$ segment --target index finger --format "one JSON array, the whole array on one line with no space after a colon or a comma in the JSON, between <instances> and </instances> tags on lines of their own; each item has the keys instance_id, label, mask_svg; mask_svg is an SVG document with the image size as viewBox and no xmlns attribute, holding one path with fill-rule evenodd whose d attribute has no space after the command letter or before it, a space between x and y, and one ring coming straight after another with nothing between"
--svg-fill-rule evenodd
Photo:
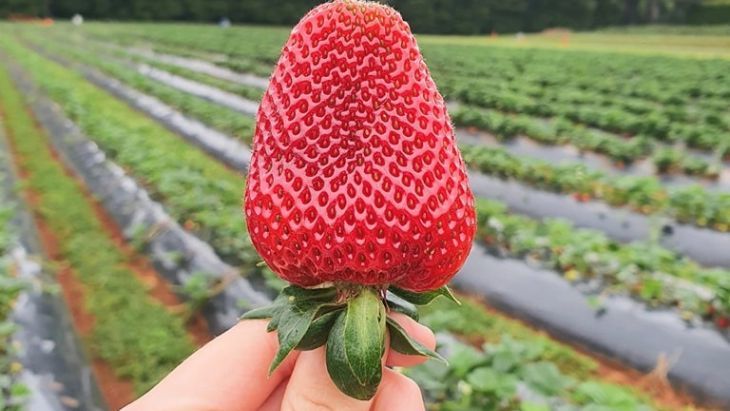
<instances>
[{"instance_id":1,"label":"index finger","mask_svg":"<svg viewBox=\"0 0 730 411\"><path fill-rule=\"evenodd\" d=\"M278 348L276 333L266 332L267 321L259 320L247 320L241 322L194 353L174 370L154 388L138 400L124 408L123 411L166 410L173 410L177 411L210 409L223 410L257 410L271 394L291 373L298 353L294 350L272 375L268 377L268 370Z\"/></svg>"}]
</instances>

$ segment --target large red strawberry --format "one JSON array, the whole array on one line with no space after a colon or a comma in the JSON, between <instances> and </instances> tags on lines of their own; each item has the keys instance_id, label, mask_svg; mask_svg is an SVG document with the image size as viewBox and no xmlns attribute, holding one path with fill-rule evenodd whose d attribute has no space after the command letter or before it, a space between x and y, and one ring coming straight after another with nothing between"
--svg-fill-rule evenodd
<instances>
[{"instance_id":1,"label":"large red strawberry","mask_svg":"<svg viewBox=\"0 0 730 411\"><path fill-rule=\"evenodd\" d=\"M332 312L327 304L339 304L319 342L329 334L328 357L342 318L363 307L375 313L384 313L381 298L387 288L416 303L431 299L434 294L417 295L442 288L462 266L470 250L476 227L474 201L446 108L407 24L394 9L379 4L356 0L337 0L316 7L297 24L285 46L258 111L252 161L245 196L245 213L252 242L271 269L288 282L301 287L321 286L314 291L290 286L288 298L278 299L278 312L303 311L301 307L289 311L284 304L297 298L313 304L309 324ZM351 396L366 397L374 392L370 385L363 391L346 387L333 375L336 384ZM282 315L269 311L249 316L273 317L272 324L282 339ZM385 334L385 318L372 324Z\"/></svg>"}]
</instances>

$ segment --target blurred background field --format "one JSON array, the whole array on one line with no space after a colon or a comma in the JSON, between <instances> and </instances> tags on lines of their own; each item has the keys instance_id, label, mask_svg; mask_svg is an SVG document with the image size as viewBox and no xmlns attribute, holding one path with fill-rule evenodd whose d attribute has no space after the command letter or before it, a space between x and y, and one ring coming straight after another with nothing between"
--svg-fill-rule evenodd
<instances>
[{"instance_id":1,"label":"blurred background field","mask_svg":"<svg viewBox=\"0 0 730 411\"><path fill-rule=\"evenodd\" d=\"M410 22L434 78L447 103L477 200L479 228L472 255L452 285L465 301L461 307L439 300L420 311L421 320L437 332L441 349L451 365L430 363L407 372L419 383L431 410L637 410L730 409L730 112L730 2L681 0L394 0L389 2ZM240 209L257 108L291 27L317 1L218 1L6 0L0 7L0 76L0 135L4 181L1 253L5 254L0 304L8 332L1 335L2 409L33 410L114 409L142 394L198 346L235 323L237 315L270 299L282 285L252 249ZM55 297L62 302L43 309L81 339L74 342L81 356L37 343L60 336L34 336L41 317L18 315L20 307L40 307ZM37 289L38 278L21 278L19 254L35 256L50 287Z\"/></svg>"}]
</instances>

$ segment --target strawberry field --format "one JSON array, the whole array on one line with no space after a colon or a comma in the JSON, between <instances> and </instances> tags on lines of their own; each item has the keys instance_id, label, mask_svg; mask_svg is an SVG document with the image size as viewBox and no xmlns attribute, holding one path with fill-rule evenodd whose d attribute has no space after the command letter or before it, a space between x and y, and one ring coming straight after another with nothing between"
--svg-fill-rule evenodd
<instances>
[{"instance_id":1,"label":"strawberry field","mask_svg":"<svg viewBox=\"0 0 730 411\"><path fill-rule=\"evenodd\" d=\"M647 410L726 409L730 406L730 66L728 55L694 55L686 46L622 50L548 45L538 37L523 40L422 36L418 42L434 79L445 98L476 201L477 235L467 262L451 283L462 305L439 298L419 309L396 296L392 308L418 318L436 332L439 353L448 359L448 366L434 361L403 371L420 386L429 410ZM108 23L36 25L4 23L0 25L0 164L3 180L0 237L0 329L1 408L11 410L117 409L144 393L197 348L234 325L243 313L268 304L285 285L257 254L242 216L241 198L251 161L256 113L291 27ZM35 332L57 348L45 351L33 345ZM410 124L402 124L401 133L410 137L417 121L415 114Z\"/></svg>"}]
</instances>

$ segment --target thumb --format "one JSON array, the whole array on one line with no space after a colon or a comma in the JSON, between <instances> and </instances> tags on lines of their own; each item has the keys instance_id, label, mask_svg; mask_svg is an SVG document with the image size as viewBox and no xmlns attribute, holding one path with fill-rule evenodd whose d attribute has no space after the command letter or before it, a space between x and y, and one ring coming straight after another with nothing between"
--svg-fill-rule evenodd
<instances>
[{"instance_id":1,"label":"thumb","mask_svg":"<svg viewBox=\"0 0 730 411\"><path fill-rule=\"evenodd\" d=\"M364 401L354 399L341 392L333 383L326 369L325 352L324 347L315 350L300 353L286 389L282 402L281 411L311 411L315 410L368 411L374 400Z\"/></svg>"}]
</instances>

